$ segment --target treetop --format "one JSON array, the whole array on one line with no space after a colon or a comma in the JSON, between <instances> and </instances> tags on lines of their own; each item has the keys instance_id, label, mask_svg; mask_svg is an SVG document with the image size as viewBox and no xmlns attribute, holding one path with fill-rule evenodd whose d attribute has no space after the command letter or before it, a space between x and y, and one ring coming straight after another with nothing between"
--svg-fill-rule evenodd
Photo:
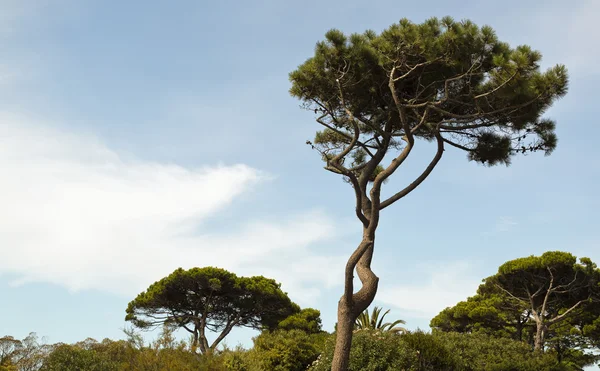
<instances>
[{"instance_id":1,"label":"treetop","mask_svg":"<svg viewBox=\"0 0 600 371\"><path fill-rule=\"evenodd\" d=\"M559 65L542 72L539 66L541 53L524 44L513 48L498 39L493 29L488 26L479 27L469 20L458 22L449 17L432 18L418 25L404 18L379 34L370 30L360 34L346 35L335 28L326 33L325 40L317 43L314 55L289 75L292 85L290 93L304 102L306 108L314 111L323 127L310 144L317 146L329 161L351 143L357 127L361 135L352 150L342 156L354 160L353 165L361 165L382 144L387 133L393 136L389 142L390 148L403 146L400 140L410 130L415 137L434 140L436 130L441 133L445 143L467 152L469 159L490 165L501 163L508 164L514 154L538 151L550 154L556 146L555 123L541 116L555 100L567 93L568 77L565 66Z\"/></svg>"}]
</instances>

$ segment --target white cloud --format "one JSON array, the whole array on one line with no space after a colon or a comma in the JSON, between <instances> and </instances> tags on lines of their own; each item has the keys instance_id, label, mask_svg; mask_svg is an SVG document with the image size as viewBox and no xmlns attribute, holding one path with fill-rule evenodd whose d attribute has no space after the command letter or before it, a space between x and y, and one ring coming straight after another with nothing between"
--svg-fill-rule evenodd
<instances>
[{"instance_id":1,"label":"white cloud","mask_svg":"<svg viewBox=\"0 0 600 371\"><path fill-rule=\"evenodd\" d=\"M443 264L435 264L424 267L420 271L418 279L413 280L413 283L398 285L382 286L377 296L378 301L401 309L404 317L431 319L446 307L451 306L475 294L477 288L481 282L481 279L473 277L469 272L471 265L465 261Z\"/></svg>"},{"instance_id":2,"label":"white cloud","mask_svg":"<svg viewBox=\"0 0 600 371\"><path fill-rule=\"evenodd\" d=\"M72 290L95 289L131 296L178 267L218 266L243 275L260 274L278 279L294 299L302 304L313 302L322 287L336 284L335 276L324 274L323 265L342 265L340 258L320 256L310 250L311 244L331 238L334 234L334 224L324 213L316 211L303 212L282 220L248 221L240 227L216 233L199 233L193 229L224 208L234 206L234 200L250 188L267 179L266 174L244 165L222 165L190 169L171 164L161 164L123 158L92 137L64 132L23 118L0 114L0 167L2 174L0 187L0 272L16 277L14 284L43 281L65 286Z\"/></svg>"}]
</instances>

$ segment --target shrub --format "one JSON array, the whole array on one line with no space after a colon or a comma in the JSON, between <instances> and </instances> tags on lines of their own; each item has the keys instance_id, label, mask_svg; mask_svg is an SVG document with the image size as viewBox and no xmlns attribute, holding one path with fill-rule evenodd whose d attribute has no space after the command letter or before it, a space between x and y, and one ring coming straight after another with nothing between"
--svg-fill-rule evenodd
<instances>
[{"instance_id":1,"label":"shrub","mask_svg":"<svg viewBox=\"0 0 600 371\"><path fill-rule=\"evenodd\" d=\"M370 330L362 330L354 333L350 357L350 371L376 371L411 370L410 366L416 363L417 358L415 353L406 343L401 341L401 337L392 333L387 333ZM326 371L330 370L335 342L335 336L329 336L326 342L324 351L318 359L312 365L308 370L315 371Z\"/></svg>"},{"instance_id":2,"label":"shrub","mask_svg":"<svg viewBox=\"0 0 600 371\"><path fill-rule=\"evenodd\" d=\"M325 333L313 334L309 334L301 330L292 330L288 331L278 330L273 332L264 332L254 339L254 347L248 352L249 364L248 371L286 371L305 370L319 355L322 352L325 339L328 335Z\"/></svg>"},{"instance_id":3,"label":"shrub","mask_svg":"<svg viewBox=\"0 0 600 371\"><path fill-rule=\"evenodd\" d=\"M250 369L249 351L244 349L240 345L234 349L226 349L222 352L222 356L223 364L226 370L231 371L249 371Z\"/></svg>"},{"instance_id":4,"label":"shrub","mask_svg":"<svg viewBox=\"0 0 600 371\"><path fill-rule=\"evenodd\" d=\"M415 371L570 371L581 370L565 364L558 365L553 355L534 353L527 344L509 339L500 339L481 334L438 333L432 334L417 331L401 335L397 335L369 330L362 330L354 334L351 352L349 370L354 371L390 371L394 370ZM329 371L332 360L335 338L331 335L325 345L324 351L308 370L314 371Z\"/></svg>"},{"instance_id":5,"label":"shrub","mask_svg":"<svg viewBox=\"0 0 600 371\"><path fill-rule=\"evenodd\" d=\"M532 352L531 347L526 343L506 338L497 338L481 333L466 334L449 332L451 333L436 333L432 336L455 357L462 370L467 371L544 371L577 370L566 365L558 365L555 357L549 354L541 354Z\"/></svg>"},{"instance_id":6,"label":"shrub","mask_svg":"<svg viewBox=\"0 0 600 371\"><path fill-rule=\"evenodd\" d=\"M54 349L44 361L40 371L84 370L89 371L118 371L118 364L110 361L107 356L90 349L84 349L78 346L64 344L60 344Z\"/></svg>"}]
</instances>

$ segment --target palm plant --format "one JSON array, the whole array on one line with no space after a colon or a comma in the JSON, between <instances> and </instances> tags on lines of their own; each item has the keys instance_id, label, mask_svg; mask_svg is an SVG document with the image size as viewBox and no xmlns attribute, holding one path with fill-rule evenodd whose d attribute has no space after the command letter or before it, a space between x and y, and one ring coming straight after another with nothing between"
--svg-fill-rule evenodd
<instances>
[{"instance_id":1,"label":"palm plant","mask_svg":"<svg viewBox=\"0 0 600 371\"><path fill-rule=\"evenodd\" d=\"M405 324L405 320L397 320L393 322L383 322L385 317L389 313L389 309L381 315L382 308L375 306L371 314L369 312L368 308L363 312L358 317L355 322L355 331L367 329L380 331L385 332L402 333L407 332L406 328L398 326L400 324Z\"/></svg>"}]
</instances>

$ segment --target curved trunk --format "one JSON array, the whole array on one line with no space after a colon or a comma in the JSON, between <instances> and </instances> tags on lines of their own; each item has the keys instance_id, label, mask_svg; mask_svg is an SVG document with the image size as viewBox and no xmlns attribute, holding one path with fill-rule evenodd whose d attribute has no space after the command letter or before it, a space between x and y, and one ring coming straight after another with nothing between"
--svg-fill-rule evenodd
<instances>
[{"instance_id":1,"label":"curved trunk","mask_svg":"<svg viewBox=\"0 0 600 371\"><path fill-rule=\"evenodd\" d=\"M352 318L351 307L345 303L345 299L340 299L338 306L338 318L336 334L336 340L331 371L344 371L348 370L352 338L355 318Z\"/></svg>"},{"instance_id":2,"label":"curved trunk","mask_svg":"<svg viewBox=\"0 0 600 371\"><path fill-rule=\"evenodd\" d=\"M350 354L354 324L359 315L372 303L376 294L378 285L378 277L374 274L370 268L374 246L374 235L372 233L363 235L363 240L359 246L366 244L369 246L363 253L355 266L357 274L362 284L362 286L358 292L352 294L349 301L348 296L344 294L338 304L338 319L336 335L336 340L331 371L347 371L349 367Z\"/></svg>"}]
</instances>

